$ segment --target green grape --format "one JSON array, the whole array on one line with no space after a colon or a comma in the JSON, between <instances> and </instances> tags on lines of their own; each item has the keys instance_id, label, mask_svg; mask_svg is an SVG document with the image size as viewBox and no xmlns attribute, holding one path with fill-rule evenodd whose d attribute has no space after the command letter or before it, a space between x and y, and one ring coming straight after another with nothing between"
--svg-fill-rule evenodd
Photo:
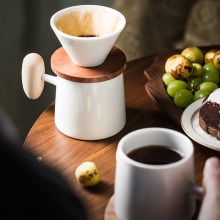
<instances>
[{"instance_id":1,"label":"green grape","mask_svg":"<svg viewBox=\"0 0 220 220\"><path fill-rule=\"evenodd\" d=\"M202 90L198 90L194 95L194 101L198 100L207 96L208 94L209 96L209 92Z\"/></svg>"},{"instance_id":2,"label":"green grape","mask_svg":"<svg viewBox=\"0 0 220 220\"><path fill-rule=\"evenodd\" d=\"M174 97L177 92L182 89L187 89L187 83L181 80L176 80L171 82L170 82L167 87L167 93L172 97Z\"/></svg>"},{"instance_id":3,"label":"green grape","mask_svg":"<svg viewBox=\"0 0 220 220\"><path fill-rule=\"evenodd\" d=\"M181 108L185 108L193 102L193 95L190 91L186 89L181 89L183 90L179 90L175 95L174 98L174 102L177 106Z\"/></svg>"},{"instance_id":4,"label":"green grape","mask_svg":"<svg viewBox=\"0 0 220 220\"><path fill-rule=\"evenodd\" d=\"M191 75L191 76L196 77L202 77L204 73L203 66L201 64L197 63L192 63L193 67L193 71Z\"/></svg>"},{"instance_id":5,"label":"green grape","mask_svg":"<svg viewBox=\"0 0 220 220\"><path fill-rule=\"evenodd\" d=\"M167 72L163 74L162 79L165 85L168 86L168 84L172 81L177 80L169 73L171 72Z\"/></svg>"},{"instance_id":6,"label":"green grape","mask_svg":"<svg viewBox=\"0 0 220 220\"><path fill-rule=\"evenodd\" d=\"M216 84L220 83L219 82L219 75L214 72L208 72L204 74L202 78L204 82L212 82Z\"/></svg>"},{"instance_id":7,"label":"green grape","mask_svg":"<svg viewBox=\"0 0 220 220\"><path fill-rule=\"evenodd\" d=\"M202 90L207 91L209 94L213 91L218 88L217 84L216 84L212 82L202 82L204 83L200 84L200 88L199 86L200 90Z\"/></svg>"},{"instance_id":8,"label":"green grape","mask_svg":"<svg viewBox=\"0 0 220 220\"><path fill-rule=\"evenodd\" d=\"M207 63L203 66L204 74L209 73L211 72L216 74L219 75L220 73L219 69L215 67L216 66L212 63Z\"/></svg>"},{"instance_id":9,"label":"green grape","mask_svg":"<svg viewBox=\"0 0 220 220\"><path fill-rule=\"evenodd\" d=\"M191 91L193 92L198 90L199 87L202 82L203 84L203 80L199 77L193 78L195 77L190 77L188 80L188 87L187 88Z\"/></svg>"}]
</instances>

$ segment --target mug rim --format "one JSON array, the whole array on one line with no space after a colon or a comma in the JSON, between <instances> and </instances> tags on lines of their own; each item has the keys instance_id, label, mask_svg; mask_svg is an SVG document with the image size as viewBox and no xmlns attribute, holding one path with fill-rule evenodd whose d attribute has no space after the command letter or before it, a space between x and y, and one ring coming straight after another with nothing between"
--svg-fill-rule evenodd
<instances>
[{"instance_id":1,"label":"mug rim","mask_svg":"<svg viewBox=\"0 0 220 220\"><path fill-rule=\"evenodd\" d=\"M155 127L152 127L148 128L144 128L136 130L131 132L126 135L119 141L117 150L116 155L116 160L117 160L119 153L121 157L130 164L137 167L147 169L145 168L158 170L176 167L181 165L190 159L194 154L194 147L192 141L185 135L177 131L171 129L165 128ZM124 142L130 137L136 134L137 133L141 133L141 132L145 133L150 131L156 131L163 132L176 135L185 139L187 143L188 141L189 151L183 158L178 161L169 164L157 165L146 164L139 162L138 162L128 157L126 153L124 152L123 147ZM148 146L152 146L152 143L151 145ZM164 145L162 144L161 144L162 146ZM137 147L138 148L142 146Z\"/></svg>"},{"instance_id":2,"label":"mug rim","mask_svg":"<svg viewBox=\"0 0 220 220\"><path fill-rule=\"evenodd\" d=\"M71 39L75 39L85 41L91 40L92 39L93 41L97 40L101 38L108 38L112 36L112 35L116 35L121 32L124 28L126 24L126 20L123 14L116 10L112 8L106 6L98 5L79 5L75 6L71 6L60 10L53 14L50 20L50 24L52 29L60 35L67 38ZM111 33L102 36L96 37L83 37L73 36L65 33L61 31L56 27L55 22L56 19L63 14L67 12L74 11L78 9L83 9L85 8L104 8L108 10L110 10L119 15L120 19L122 19L122 24L120 29Z\"/></svg>"}]
</instances>

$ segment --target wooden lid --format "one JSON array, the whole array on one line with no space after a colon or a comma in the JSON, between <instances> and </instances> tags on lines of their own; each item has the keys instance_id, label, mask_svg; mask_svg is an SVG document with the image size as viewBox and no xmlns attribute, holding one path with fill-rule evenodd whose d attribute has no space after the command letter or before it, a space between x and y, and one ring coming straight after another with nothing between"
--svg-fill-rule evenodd
<instances>
[{"instance_id":1,"label":"wooden lid","mask_svg":"<svg viewBox=\"0 0 220 220\"><path fill-rule=\"evenodd\" d=\"M92 83L106 81L114 78L121 74L125 69L126 67L126 57L124 53L119 49L117 47L113 47L103 64L100 65L96 67L90 67L88 68L79 66L73 63L67 54L63 47L60 48L54 52L51 58L51 67L54 73L58 76L70 81L85 83Z\"/></svg>"}]
</instances>

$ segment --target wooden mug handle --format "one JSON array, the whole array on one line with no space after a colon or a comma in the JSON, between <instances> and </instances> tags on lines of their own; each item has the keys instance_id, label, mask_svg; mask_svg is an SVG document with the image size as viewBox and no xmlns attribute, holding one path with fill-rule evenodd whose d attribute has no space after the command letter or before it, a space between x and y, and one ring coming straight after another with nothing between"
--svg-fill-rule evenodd
<instances>
[{"instance_id":1,"label":"wooden mug handle","mask_svg":"<svg viewBox=\"0 0 220 220\"><path fill-rule=\"evenodd\" d=\"M37 99L41 94L43 90L44 86L44 82L41 77L45 72L45 66L43 58L38 54L36 53L31 53L27 55L26 55L24 59L23 58L22 69L22 83L24 91L28 98L33 99Z\"/></svg>"}]
</instances>

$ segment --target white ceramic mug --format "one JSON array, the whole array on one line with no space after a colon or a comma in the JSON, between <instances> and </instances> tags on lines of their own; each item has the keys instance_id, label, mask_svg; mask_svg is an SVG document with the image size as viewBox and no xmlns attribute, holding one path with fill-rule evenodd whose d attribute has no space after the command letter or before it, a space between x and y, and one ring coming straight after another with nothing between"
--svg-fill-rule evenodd
<instances>
[{"instance_id":1,"label":"white ceramic mug","mask_svg":"<svg viewBox=\"0 0 220 220\"><path fill-rule=\"evenodd\" d=\"M115 190L114 207L116 215L123 220L140 220L144 219L151 220L184 220L189 219L194 215L195 209L195 198L192 192L195 191L196 187L194 187L194 150L193 145L189 138L179 132L163 128L146 128L132 132L121 139L118 145L117 154L115 185ZM176 162L164 165L150 165L134 161L127 156L128 153L135 149L145 146L151 146L153 145L158 145L169 146L183 153L184 157Z\"/></svg>"},{"instance_id":2,"label":"white ceramic mug","mask_svg":"<svg viewBox=\"0 0 220 220\"><path fill-rule=\"evenodd\" d=\"M124 28L126 23L125 17L119 12L111 8L103 6L95 5L80 5L63 9L55 13L51 18L50 23L53 30L62 45L70 58L74 63L80 66L87 67L92 67L100 65L104 62L106 58L120 34ZM78 37L82 35L85 36L93 35L97 35L99 37Z\"/></svg>"}]
</instances>

